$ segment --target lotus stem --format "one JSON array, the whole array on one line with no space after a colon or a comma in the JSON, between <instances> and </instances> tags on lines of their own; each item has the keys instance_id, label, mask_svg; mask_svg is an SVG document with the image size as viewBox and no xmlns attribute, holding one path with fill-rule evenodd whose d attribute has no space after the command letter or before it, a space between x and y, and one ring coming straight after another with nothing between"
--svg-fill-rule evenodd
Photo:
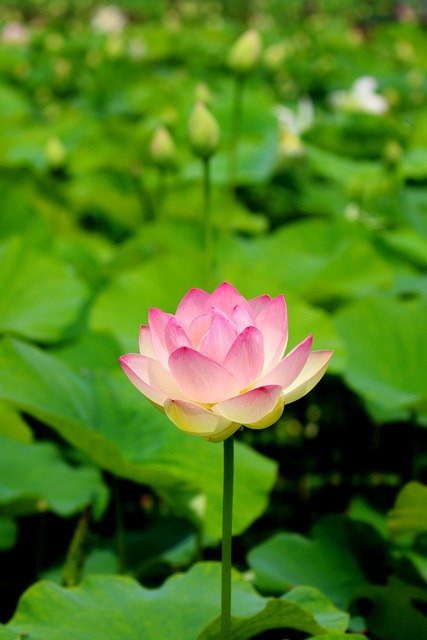
<instances>
[{"instance_id":1,"label":"lotus stem","mask_svg":"<svg viewBox=\"0 0 427 640\"><path fill-rule=\"evenodd\" d=\"M211 206L211 189L210 166L210 158L202 158L203 168L203 212L204 242L205 264L205 271L206 285L208 290L212 289L213 281L213 252L212 229Z\"/></svg>"},{"instance_id":2,"label":"lotus stem","mask_svg":"<svg viewBox=\"0 0 427 640\"><path fill-rule=\"evenodd\" d=\"M234 194L236 185L238 158L238 146L240 134L242 116L244 77L239 75L235 75L234 79L231 126L230 146L229 155L229 180L230 192Z\"/></svg>"},{"instance_id":3,"label":"lotus stem","mask_svg":"<svg viewBox=\"0 0 427 640\"><path fill-rule=\"evenodd\" d=\"M222 533L222 573L221 596L221 640L229 640L231 623L231 578L232 556L232 520L233 498L234 462L234 436L224 439L224 466L223 489L223 510Z\"/></svg>"},{"instance_id":4,"label":"lotus stem","mask_svg":"<svg viewBox=\"0 0 427 640\"><path fill-rule=\"evenodd\" d=\"M119 483L117 477L113 475L113 493L114 505L115 527L115 538L117 554L117 572L121 575L125 574L126 566L126 554L125 533L122 510L120 499Z\"/></svg>"}]
</instances>

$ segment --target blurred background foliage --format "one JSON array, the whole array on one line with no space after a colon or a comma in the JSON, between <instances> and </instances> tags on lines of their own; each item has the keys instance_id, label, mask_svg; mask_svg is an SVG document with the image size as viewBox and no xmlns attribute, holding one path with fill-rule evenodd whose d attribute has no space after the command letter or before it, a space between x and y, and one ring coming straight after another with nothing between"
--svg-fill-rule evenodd
<instances>
[{"instance_id":1,"label":"blurred background foliage","mask_svg":"<svg viewBox=\"0 0 427 640\"><path fill-rule=\"evenodd\" d=\"M228 279L246 296L285 294L288 303L291 347L312 332L315 347L336 350L326 377L308 397L287 408L275 428L238 433L235 521L235 567L252 571L254 585L265 595L281 596L292 585L312 585L352 616L350 630L367 630L371 640L399 640L426 636L427 571L425 485L427 478L427 386L424 372L427 349L427 58L425 54L427 8L424 2L310 0L260 1L125 0L106 6L83 0L15 0L0 6L0 526L2 622L9 620L23 591L40 576L73 585L83 574L125 572L151 587L198 560L217 559L221 508L221 448L181 435L128 384L117 365L117 355L137 349L138 328L153 305L172 312L189 287L204 287L202 166L188 145L188 120L196 101L204 101L218 122L222 139L212 162L212 215L214 231L214 285ZM227 62L233 42L249 27L261 33L262 51L257 65L244 79L238 132L235 119L236 79ZM161 127L170 135L167 160L157 157L153 139ZM313 622L288 635L326 633ZM237 158L232 185L230 174L233 147ZM6 639L20 627L0 629ZM345 632L342 621L330 632Z\"/></svg>"}]
</instances>

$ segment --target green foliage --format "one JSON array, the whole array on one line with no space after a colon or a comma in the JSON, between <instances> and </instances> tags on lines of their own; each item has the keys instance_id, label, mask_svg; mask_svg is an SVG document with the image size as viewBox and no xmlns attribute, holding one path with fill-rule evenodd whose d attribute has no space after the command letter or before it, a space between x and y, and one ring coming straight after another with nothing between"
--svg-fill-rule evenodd
<instances>
[{"instance_id":1,"label":"green foliage","mask_svg":"<svg viewBox=\"0 0 427 640\"><path fill-rule=\"evenodd\" d=\"M353 388L368 402L373 414L387 412L389 417L413 414L425 415L427 396L421 372L426 339L425 320L427 309L427 297L423 296L401 300L390 297L378 296L354 302L338 311L335 317L337 327L347 346L348 360L344 375L349 385Z\"/></svg>"},{"instance_id":2,"label":"green foliage","mask_svg":"<svg viewBox=\"0 0 427 640\"><path fill-rule=\"evenodd\" d=\"M14 341L5 341L1 346L0 398L6 399L17 407L49 425L71 444L90 458L96 465L121 477L151 486L176 509L204 526L209 540L219 539L221 530L222 478L221 449L202 440L183 435L170 424L167 418L141 399L138 393L121 378L117 382L103 376L76 375L58 360L33 347ZM275 464L239 442L236 454L236 482L234 528L236 534L241 532L264 511L268 492L275 480ZM52 379L56 380L54 395L51 391Z\"/></svg>"},{"instance_id":3,"label":"green foliage","mask_svg":"<svg viewBox=\"0 0 427 640\"><path fill-rule=\"evenodd\" d=\"M335 518L319 522L314 528L312 540L294 533L279 533L257 547L252 548L248 556L248 561L255 574L256 585L263 591L270 593L281 593L293 585L311 584L327 595L337 606L346 609L352 596L359 588L368 582L360 561L357 556L360 552L361 536L366 536L365 527L359 523L356 525L351 522Z\"/></svg>"},{"instance_id":4,"label":"green foliage","mask_svg":"<svg viewBox=\"0 0 427 640\"><path fill-rule=\"evenodd\" d=\"M195 560L217 557L221 532L222 448L181 433L128 383L116 362L119 354L137 351L138 329L152 306L172 313L188 288L206 288L203 222L203 166L189 148L188 123L194 104L203 101L222 132L211 163L210 205L213 233L213 285L228 279L247 297L285 293L289 314L289 350L312 332L314 349L335 349L325 380L307 397L287 408L276 426L259 432L237 432L234 509L235 565L231 639L308 636L320 640L403 640L426 637L427 567L426 529L427 407L425 376L427 297L427 145L425 28L415 3L336 2L158 2L123 0L103 19L98 1L12 0L0 8L0 546L2 605L0 638L140 638L214 639L219 635L219 565ZM241 84L241 106L232 110L235 77L228 66L231 47L249 26L260 32L262 43ZM85 582L71 589L35 579L45 576L60 583L77 521L89 502L93 512L80 550ZM351 92L355 82L369 72L377 82L373 102L360 104ZM153 134L167 130L174 145L160 161L152 151ZM344 107L337 106L336 91L345 93ZM382 114L369 108L387 101Z\"/></svg>"},{"instance_id":5,"label":"green foliage","mask_svg":"<svg viewBox=\"0 0 427 640\"><path fill-rule=\"evenodd\" d=\"M420 534L427 532L427 487L418 482L413 481L405 485L398 495L393 508L388 515L388 525L392 534L397 537L407 534Z\"/></svg>"},{"instance_id":6,"label":"green foliage","mask_svg":"<svg viewBox=\"0 0 427 640\"><path fill-rule=\"evenodd\" d=\"M52 640L79 637L94 640L106 637L127 639L137 636L155 640L167 639L172 635L181 638L204 640L218 637L220 566L214 563L202 563L196 565L185 574L175 575L157 590L146 590L129 578L117 577L90 577L76 588L65 589L48 582L37 583L24 596L15 615L8 625L0 630L0 638L8 639L10 629L16 634L24 632L36 639L45 637L46 631ZM316 636L333 630L332 638L343 638L349 617L334 607L324 596L312 588L301 588L280 599L265 598L259 595L240 573L233 572L233 601L231 638L245 640L262 631L279 628L296 629Z\"/></svg>"},{"instance_id":7,"label":"green foliage","mask_svg":"<svg viewBox=\"0 0 427 640\"><path fill-rule=\"evenodd\" d=\"M0 508L3 513L15 516L34 512L50 510L62 516L68 516L81 510L87 502L93 504L95 517L99 518L104 512L108 497L108 492L103 484L98 470L90 467L75 469L66 464L61 460L58 450L50 443L37 442L25 444L0 436L2 455L0 459ZM21 473L25 468L26 474Z\"/></svg>"}]
</instances>

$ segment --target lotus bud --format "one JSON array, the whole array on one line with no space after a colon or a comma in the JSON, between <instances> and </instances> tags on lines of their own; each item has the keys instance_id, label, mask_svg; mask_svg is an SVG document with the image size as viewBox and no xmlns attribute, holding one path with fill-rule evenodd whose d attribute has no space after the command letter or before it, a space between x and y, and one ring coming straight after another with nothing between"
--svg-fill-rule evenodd
<instances>
[{"instance_id":1,"label":"lotus bud","mask_svg":"<svg viewBox=\"0 0 427 640\"><path fill-rule=\"evenodd\" d=\"M159 168L170 169L176 165L176 147L172 137L166 128L160 126L156 131L151 141L150 148L152 159Z\"/></svg>"},{"instance_id":2,"label":"lotus bud","mask_svg":"<svg viewBox=\"0 0 427 640\"><path fill-rule=\"evenodd\" d=\"M203 82L199 82L196 87L195 92L195 97L196 101L204 102L202 103L209 104L212 100L212 94L207 84Z\"/></svg>"},{"instance_id":3,"label":"lotus bud","mask_svg":"<svg viewBox=\"0 0 427 640\"><path fill-rule=\"evenodd\" d=\"M265 65L268 70L273 72L279 70L282 66L287 54L285 43L279 42L271 45L266 49L264 54L263 59Z\"/></svg>"},{"instance_id":4,"label":"lotus bud","mask_svg":"<svg viewBox=\"0 0 427 640\"><path fill-rule=\"evenodd\" d=\"M262 47L262 42L258 31L252 29L245 32L235 43L231 49L229 56L228 63L232 71L238 75L245 75L251 71L255 66L260 58Z\"/></svg>"},{"instance_id":5,"label":"lotus bud","mask_svg":"<svg viewBox=\"0 0 427 640\"><path fill-rule=\"evenodd\" d=\"M66 156L67 155L66 150L63 144L60 139L56 137L51 137L47 142L45 149L45 157L48 165L53 169L57 169L61 167L65 164Z\"/></svg>"},{"instance_id":6,"label":"lotus bud","mask_svg":"<svg viewBox=\"0 0 427 640\"><path fill-rule=\"evenodd\" d=\"M200 100L194 107L190 116L188 133L191 147L194 153L201 158L208 159L216 150L219 144L220 134L218 123L206 106Z\"/></svg>"},{"instance_id":7,"label":"lotus bud","mask_svg":"<svg viewBox=\"0 0 427 640\"><path fill-rule=\"evenodd\" d=\"M393 168L397 166L400 162L402 157L402 148L398 141L394 139L388 141L383 150L383 155L385 162L388 167Z\"/></svg>"}]
</instances>

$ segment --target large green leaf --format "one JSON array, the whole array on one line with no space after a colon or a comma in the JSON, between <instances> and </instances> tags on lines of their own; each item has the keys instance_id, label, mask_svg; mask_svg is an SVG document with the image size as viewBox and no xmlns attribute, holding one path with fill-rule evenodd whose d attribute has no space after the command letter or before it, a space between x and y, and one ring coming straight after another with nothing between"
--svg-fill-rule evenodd
<instances>
[{"instance_id":1,"label":"large green leaf","mask_svg":"<svg viewBox=\"0 0 427 640\"><path fill-rule=\"evenodd\" d=\"M94 304L90 318L91 327L98 331L110 331L119 341L124 351L132 351L136 349L140 324L146 322L149 307L158 307L165 311L174 312L180 300L191 287L203 287L204 281L204 262L200 252L185 252L185 261L180 253L161 255L144 263L138 268L119 274L101 294Z\"/></svg>"},{"instance_id":2,"label":"large green leaf","mask_svg":"<svg viewBox=\"0 0 427 640\"><path fill-rule=\"evenodd\" d=\"M95 517L102 515L108 501L108 492L97 469L89 467L81 468L72 467L63 461L58 450L51 442L34 442L27 444L0 435L0 512L17 515L49 510L63 516L69 516L81 510L88 502L92 503Z\"/></svg>"},{"instance_id":3,"label":"large green leaf","mask_svg":"<svg viewBox=\"0 0 427 640\"><path fill-rule=\"evenodd\" d=\"M366 586L358 592L356 601L365 615L368 627L368 634L372 633L372 637L378 640L404 640L427 637L427 617L425 613L427 602L427 590L410 586L398 581L393 581L387 586Z\"/></svg>"},{"instance_id":4,"label":"large green leaf","mask_svg":"<svg viewBox=\"0 0 427 640\"><path fill-rule=\"evenodd\" d=\"M187 261L183 264L181 255L169 253L173 239L169 237L161 241L155 235L153 228L146 239L145 248L165 254L146 262L138 268L120 273L101 294L94 304L90 318L91 325L96 331L109 332L118 340L124 352L136 350L139 325L147 321L147 314L149 306L156 306L173 313L182 297L188 289L194 286L204 287L204 266L200 254L186 250ZM227 279L247 297L253 297L265 293L272 295L285 294L288 304L290 335L290 348L313 332L315 349L335 349L330 369L336 372L342 369L345 357L343 343L334 326L331 316L322 309L306 303L293 293L293 282L285 278L278 269L268 269L268 261L272 259L268 245L249 240L247 251L245 243L220 243L219 249L224 258L217 261L215 285ZM140 239L138 245L140 254L143 249ZM275 254L279 263L281 250Z\"/></svg>"},{"instance_id":5,"label":"large green leaf","mask_svg":"<svg viewBox=\"0 0 427 640\"><path fill-rule=\"evenodd\" d=\"M16 237L0 246L0 289L2 293L0 300L0 332L8 332L43 342L53 342L58 340L75 320L86 298L85 288L62 264L33 250Z\"/></svg>"},{"instance_id":6,"label":"large green leaf","mask_svg":"<svg viewBox=\"0 0 427 640\"><path fill-rule=\"evenodd\" d=\"M414 299L400 300L385 297L367 298L357 301L338 311L336 315L336 325L347 346L348 360L344 373L345 381L372 406L384 407L388 412L411 411L426 408L427 394L423 372L425 368L425 354L427 350L427 334L425 330L425 322L427 315L427 296Z\"/></svg>"},{"instance_id":7,"label":"large green leaf","mask_svg":"<svg viewBox=\"0 0 427 640\"><path fill-rule=\"evenodd\" d=\"M23 443L30 443L33 439L33 435L31 429L19 413L6 402L0 402L0 436L5 436L16 440Z\"/></svg>"},{"instance_id":8,"label":"large green leaf","mask_svg":"<svg viewBox=\"0 0 427 640\"><path fill-rule=\"evenodd\" d=\"M351 597L358 588L366 583L367 579L354 550L358 534L351 522L341 521L335 518L318 524L313 531L313 538L309 539L301 535L292 533L278 533L249 552L248 561L255 574L255 582L260 589L269 593L282 593L291 586L309 584L321 590L339 607L347 608Z\"/></svg>"},{"instance_id":9,"label":"large green leaf","mask_svg":"<svg viewBox=\"0 0 427 640\"><path fill-rule=\"evenodd\" d=\"M140 638L147 640L167 640L171 637L189 640L206 640L218 637L220 598L220 565L216 563L200 563L184 574L173 576L158 590L147 590L130 578L98 576L86 579L79 587L66 589L49 582L40 582L31 587L22 597L16 613L6 627L0 628L0 639L9 638L9 631L13 630L16 635L26 632L35 640L66 640L77 637L81 640L96 640L101 639L122 640ZM338 610L321 594L310 588L297 589L281 599L265 598L259 595L240 573L233 572L232 626L230 640L248 640L256 634L269 629L290 628L317 635L335 631L340 639L348 624L348 616Z\"/></svg>"},{"instance_id":10,"label":"large green leaf","mask_svg":"<svg viewBox=\"0 0 427 640\"><path fill-rule=\"evenodd\" d=\"M388 525L392 535L397 536L408 534L421 534L427 532L427 487L419 482L412 481L405 485L399 493L393 508L388 515Z\"/></svg>"},{"instance_id":11,"label":"large green leaf","mask_svg":"<svg viewBox=\"0 0 427 640\"><path fill-rule=\"evenodd\" d=\"M271 282L281 284L282 292L292 291L301 295L308 301L315 303L322 303L339 298L360 297L378 290L390 288L392 283L392 272L386 262L358 231L358 229L349 223L320 220L306 220L287 225L264 237L235 241L225 241L219 245L222 256L217 266L222 276L229 279L233 282L244 279L249 283L253 279L262 286L262 290L268 290Z\"/></svg>"},{"instance_id":12,"label":"large green leaf","mask_svg":"<svg viewBox=\"0 0 427 640\"><path fill-rule=\"evenodd\" d=\"M182 433L148 403L118 370L118 380L74 374L57 359L18 341L6 340L0 346L0 399L5 399L54 428L66 440L89 456L97 465L121 477L150 485L176 508L196 519L204 522L206 533L213 538L219 538L221 534L222 479L222 447ZM276 464L241 443L236 443L236 474L234 532L240 533L264 512L276 474Z\"/></svg>"}]
</instances>

